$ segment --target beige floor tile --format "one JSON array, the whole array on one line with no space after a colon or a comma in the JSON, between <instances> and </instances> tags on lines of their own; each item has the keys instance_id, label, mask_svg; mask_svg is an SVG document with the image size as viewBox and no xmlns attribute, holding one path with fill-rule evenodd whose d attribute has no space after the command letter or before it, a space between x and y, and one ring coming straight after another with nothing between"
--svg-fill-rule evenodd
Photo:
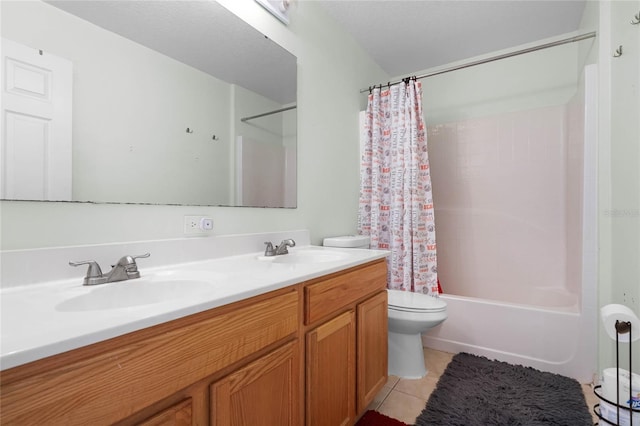
<instances>
[{"instance_id":1,"label":"beige floor tile","mask_svg":"<svg viewBox=\"0 0 640 426\"><path fill-rule=\"evenodd\" d=\"M425 348L424 352L425 364L428 372L432 373L437 376L439 376L443 373L450 362L454 355L450 353L434 350L435 349Z\"/></svg>"},{"instance_id":2,"label":"beige floor tile","mask_svg":"<svg viewBox=\"0 0 640 426\"><path fill-rule=\"evenodd\" d=\"M394 390L408 394L422 399L427 400L435 388L440 376L432 372L428 372L426 376L420 379L413 380L409 379L400 379L394 388Z\"/></svg>"},{"instance_id":3,"label":"beige floor tile","mask_svg":"<svg viewBox=\"0 0 640 426\"><path fill-rule=\"evenodd\" d=\"M378 409L379 412L385 415L399 420L410 425L414 423L416 418L426 406L426 400L404 393L394 390L393 389Z\"/></svg>"}]
</instances>

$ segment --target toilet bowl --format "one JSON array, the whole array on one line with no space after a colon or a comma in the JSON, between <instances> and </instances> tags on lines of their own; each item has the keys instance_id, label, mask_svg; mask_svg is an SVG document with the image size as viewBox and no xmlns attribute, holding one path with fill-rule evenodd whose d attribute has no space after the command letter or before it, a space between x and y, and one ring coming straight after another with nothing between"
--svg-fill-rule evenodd
<instances>
[{"instance_id":1,"label":"toilet bowl","mask_svg":"<svg viewBox=\"0 0 640 426\"><path fill-rule=\"evenodd\" d=\"M443 322L447 318L446 303L442 299L423 294L389 289L388 294L388 374L404 378L417 379L425 376L427 372L425 364L421 334Z\"/></svg>"},{"instance_id":2,"label":"toilet bowl","mask_svg":"<svg viewBox=\"0 0 640 426\"><path fill-rule=\"evenodd\" d=\"M344 236L332 237L324 238L323 242L323 246L331 247L346 248L357 248L370 249L370 237L362 235L350 235L348 236Z\"/></svg>"},{"instance_id":3,"label":"toilet bowl","mask_svg":"<svg viewBox=\"0 0 640 426\"><path fill-rule=\"evenodd\" d=\"M425 365L421 334L443 322L447 318L446 307L444 300L423 294L396 290L387 290L388 294L388 374L404 378L420 378L425 376L427 372ZM347 248L369 248L370 241L368 236L342 236L338 237L324 238L323 246Z\"/></svg>"}]
</instances>

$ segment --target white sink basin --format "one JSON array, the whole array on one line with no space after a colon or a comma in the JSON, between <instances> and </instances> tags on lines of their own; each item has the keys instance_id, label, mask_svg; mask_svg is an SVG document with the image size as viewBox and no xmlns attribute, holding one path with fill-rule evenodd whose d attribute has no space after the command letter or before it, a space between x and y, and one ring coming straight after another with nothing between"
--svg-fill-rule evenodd
<instances>
[{"instance_id":1,"label":"white sink basin","mask_svg":"<svg viewBox=\"0 0 640 426\"><path fill-rule=\"evenodd\" d=\"M172 279L168 280L158 279L134 279L125 281L104 284L97 286L88 293L65 300L56 306L56 310L69 312L82 311L117 309L151 305L188 297L213 291L214 287L210 281L187 279Z\"/></svg>"},{"instance_id":2,"label":"white sink basin","mask_svg":"<svg viewBox=\"0 0 640 426\"><path fill-rule=\"evenodd\" d=\"M259 260L269 261L273 263L296 264L310 264L330 262L343 260L347 258L349 254L329 250L317 249L301 249L297 251L290 250L289 254L274 256L259 256Z\"/></svg>"}]
</instances>

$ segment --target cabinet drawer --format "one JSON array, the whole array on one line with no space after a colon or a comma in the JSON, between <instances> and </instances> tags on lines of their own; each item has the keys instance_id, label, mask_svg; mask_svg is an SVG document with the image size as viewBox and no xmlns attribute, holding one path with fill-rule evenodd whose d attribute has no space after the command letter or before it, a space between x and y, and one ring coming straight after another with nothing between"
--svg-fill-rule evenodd
<instances>
[{"instance_id":1,"label":"cabinet drawer","mask_svg":"<svg viewBox=\"0 0 640 426\"><path fill-rule=\"evenodd\" d=\"M104 343L104 352L67 365L54 364L44 372L15 382L2 384L2 424L107 424L123 419L144 408L171 395L296 332L298 328L298 292L292 291L248 304L241 304L238 308L224 307L212 311L209 318L129 344L119 343L125 336Z\"/></svg>"},{"instance_id":2,"label":"cabinet drawer","mask_svg":"<svg viewBox=\"0 0 640 426\"><path fill-rule=\"evenodd\" d=\"M380 291L386 288L387 272L385 260L381 260L341 274L337 274L329 278L316 281L305 286L304 290L305 302L305 324L308 325L352 304L358 300Z\"/></svg>"}]
</instances>

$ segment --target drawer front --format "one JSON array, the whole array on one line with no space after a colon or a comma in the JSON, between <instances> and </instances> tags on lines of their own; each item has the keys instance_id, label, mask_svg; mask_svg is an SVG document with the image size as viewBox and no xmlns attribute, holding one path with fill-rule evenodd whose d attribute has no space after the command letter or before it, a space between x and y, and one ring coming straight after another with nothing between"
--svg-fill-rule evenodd
<instances>
[{"instance_id":1,"label":"drawer front","mask_svg":"<svg viewBox=\"0 0 640 426\"><path fill-rule=\"evenodd\" d=\"M2 424L107 424L125 418L146 407L296 332L299 324L297 290L283 294L249 304L242 304L236 309L221 309L217 316L214 310L210 318L125 346L118 346L116 338L112 347L106 347L103 353L69 365L58 364L49 371L15 382L2 385Z\"/></svg>"},{"instance_id":2,"label":"drawer front","mask_svg":"<svg viewBox=\"0 0 640 426\"><path fill-rule=\"evenodd\" d=\"M346 307L367 296L378 292L386 288L387 273L386 262L382 260L363 267L351 270L342 274L335 275L327 279L317 281L305 286L304 290L305 298L305 324L308 325Z\"/></svg>"}]
</instances>

